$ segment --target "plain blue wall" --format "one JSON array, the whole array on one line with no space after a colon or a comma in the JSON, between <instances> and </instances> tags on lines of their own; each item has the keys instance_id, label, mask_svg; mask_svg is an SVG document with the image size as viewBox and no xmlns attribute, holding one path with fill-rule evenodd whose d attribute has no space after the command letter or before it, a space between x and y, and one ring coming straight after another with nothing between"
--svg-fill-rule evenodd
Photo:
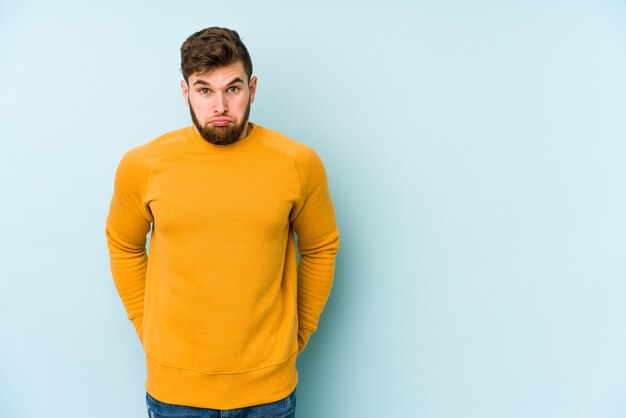
<instances>
[{"instance_id":1,"label":"plain blue wall","mask_svg":"<svg viewBox=\"0 0 626 418\"><path fill-rule=\"evenodd\" d=\"M326 164L342 236L335 286L317 332L299 362L298 418L369 417L485 418L625 417L626 405L626 4L622 1L490 1L290 2L0 1L0 173L2 197L0 208L0 417L145 417L143 355L111 281L103 230L116 166L125 150L191 122L179 90L179 47L188 34L211 25L238 29L252 55L260 84L251 119L314 146Z\"/></svg>"}]
</instances>

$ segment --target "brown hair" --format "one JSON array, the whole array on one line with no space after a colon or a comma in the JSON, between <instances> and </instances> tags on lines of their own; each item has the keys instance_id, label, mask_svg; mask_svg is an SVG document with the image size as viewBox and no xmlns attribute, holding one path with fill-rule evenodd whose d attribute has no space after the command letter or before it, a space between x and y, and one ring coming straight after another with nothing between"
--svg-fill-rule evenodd
<instances>
[{"instance_id":1,"label":"brown hair","mask_svg":"<svg viewBox=\"0 0 626 418\"><path fill-rule=\"evenodd\" d=\"M210 27L197 32L188 37L181 47L181 70L185 81L188 81L188 77L197 72L204 72L216 68L232 64L241 60L249 81L252 75L252 64L250 56L245 46L236 31L225 28L215 27Z\"/></svg>"}]
</instances>

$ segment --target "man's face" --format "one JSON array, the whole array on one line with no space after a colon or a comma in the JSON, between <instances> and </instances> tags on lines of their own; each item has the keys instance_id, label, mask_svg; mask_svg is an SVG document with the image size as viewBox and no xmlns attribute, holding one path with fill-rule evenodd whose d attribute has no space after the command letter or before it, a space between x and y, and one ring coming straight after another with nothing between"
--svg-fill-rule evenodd
<instances>
[{"instance_id":1,"label":"man's face","mask_svg":"<svg viewBox=\"0 0 626 418\"><path fill-rule=\"evenodd\" d=\"M188 82L181 81L182 92L189 106L194 128L206 141L218 145L227 145L245 137L247 133L247 125L250 108L250 104L253 103L256 90L256 77L251 77L249 84L241 60L232 64L201 73L195 73L189 76Z\"/></svg>"}]
</instances>

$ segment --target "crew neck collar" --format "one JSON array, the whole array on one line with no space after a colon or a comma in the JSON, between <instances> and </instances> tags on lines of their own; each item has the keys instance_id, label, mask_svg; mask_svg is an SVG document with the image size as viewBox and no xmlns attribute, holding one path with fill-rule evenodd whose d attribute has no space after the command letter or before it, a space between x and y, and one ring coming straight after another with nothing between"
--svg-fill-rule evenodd
<instances>
[{"instance_id":1,"label":"crew neck collar","mask_svg":"<svg viewBox=\"0 0 626 418\"><path fill-rule=\"evenodd\" d=\"M251 122L248 122L251 128L250 133L245 137L236 141L236 142L226 145L218 145L212 144L207 141L191 126L184 128L186 134L196 146L207 151L219 153L224 152L232 152L250 148L251 147L258 142L258 134L261 128L257 125Z\"/></svg>"}]
</instances>

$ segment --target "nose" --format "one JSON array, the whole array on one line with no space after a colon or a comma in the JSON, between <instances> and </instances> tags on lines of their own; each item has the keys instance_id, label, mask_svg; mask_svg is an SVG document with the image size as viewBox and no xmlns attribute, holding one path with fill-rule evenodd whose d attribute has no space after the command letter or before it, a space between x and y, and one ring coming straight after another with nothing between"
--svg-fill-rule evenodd
<instances>
[{"instance_id":1,"label":"nose","mask_svg":"<svg viewBox=\"0 0 626 418\"><path fill-rule=\"evenodd\" d=\"M219 114L223 114L227 112L228 110L227 106L226 99L222 93L217 93L215 96L214 109L214 113Z\"/></svg>"}]
</instances>

